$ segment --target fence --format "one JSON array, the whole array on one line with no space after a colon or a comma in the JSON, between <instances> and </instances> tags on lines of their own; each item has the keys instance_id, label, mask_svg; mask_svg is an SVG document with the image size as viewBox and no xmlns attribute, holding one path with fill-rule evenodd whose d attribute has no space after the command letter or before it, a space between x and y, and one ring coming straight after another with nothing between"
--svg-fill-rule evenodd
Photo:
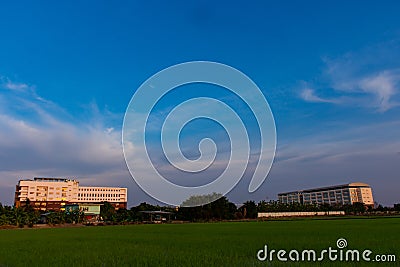
<instances>
[{"instance_id":1,"label":"fence","mask_svg":"<svg viewBox=\"0 0 400 267\"><path fill-rule=\"evenodd\" d=\"M258 218L279 217L292 217L311 216L320 216L339 215L345 215L345 212L343 211L321 211L317 212L259 212L258 214Z\"/></svg>"}]
</instances>

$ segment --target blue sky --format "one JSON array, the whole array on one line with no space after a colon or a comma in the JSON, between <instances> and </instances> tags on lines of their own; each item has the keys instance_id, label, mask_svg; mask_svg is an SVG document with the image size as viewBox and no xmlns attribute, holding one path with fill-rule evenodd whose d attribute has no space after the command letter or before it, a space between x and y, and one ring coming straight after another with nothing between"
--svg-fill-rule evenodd
<instances>
[{"instance_id":1,"label":"blue sky","mask_svg":"<svg viewBox=\"0 0 400 267\"><path fill-rule=\"evenodd\" d=\"M124 162L121 145L121 131L124 112L135 90L153 74L171 65L194 60L209 60L231 65L248 75L262 90L269 103L275 117L278 143L276 159L268 178L256 193L247 193L248 179L244 179L227 197L237 203L247 200L275 199L278 192L357 181L369 183L373 188L376 201L388 205L399 202L400 144L400 20L398 15L400 4L395 1L313 2L278 1L274 2L234 3L230 1L201 1L190 3L174 1L119 2L115 3L99 1L33 2L17 1L2 4L0 22L0 201L11 205L15 185L19 178L31 178L35 176L76 176L82 184L119 185L130 187L130 205L145 201L152 201L131 179ZM207 121L188 133L195 136ZM209 126L214 135L218 135L220 129L216 125ZM165 108L175 103L175 99L165 102Z\"/></svg>"}]
</instances>

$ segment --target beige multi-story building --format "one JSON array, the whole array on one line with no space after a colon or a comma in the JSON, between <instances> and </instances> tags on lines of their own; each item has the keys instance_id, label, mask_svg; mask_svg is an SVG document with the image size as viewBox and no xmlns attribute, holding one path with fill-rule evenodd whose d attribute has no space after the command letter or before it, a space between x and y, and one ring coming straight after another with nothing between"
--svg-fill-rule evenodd
<instances>
[{"instance_id":1,"label":"beige multi-story building","mask_svg":"<svg viewBox=\"0 0 400 267\"><path fill-rule=\"evenodd\" d=\"M319 204L340 205L358 203L362 203L367 206L373 206L374 202L371 188L368 184L357 182L354 183L325 187L304 190L282 193L278 194L279 201L283 203L291 203L295 202L305 204Z\"/></svg>"},{"instance_id":2,"label":"beige multi-story building","mask_svg":"<svg viewBox=\"0 0 400 267\"><path fill-rule=\"evenodd\" d=\"M17 207L25 205L28 200L31 205L37 209L44 210L63 210L63 207L68 204L101 203L106 201L111 203L116 209L127 207L127 188L111 187L79 186L78 180L58 178L35 178L32 180L20 180L16 186L15 199L14 203Z\"/></svg>"}]
</instances>

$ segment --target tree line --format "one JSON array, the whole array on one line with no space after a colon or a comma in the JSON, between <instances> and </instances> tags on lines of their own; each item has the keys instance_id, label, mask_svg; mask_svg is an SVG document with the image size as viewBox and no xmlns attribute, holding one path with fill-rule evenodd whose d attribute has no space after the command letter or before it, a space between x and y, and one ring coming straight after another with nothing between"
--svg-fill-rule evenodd
<instances>
[{"instance_id":1,"label":"tree line","mask_svg":"<svg viewBox=\"0 0 400 267\"><path fill-rule=\"evenodd\" d=\"M383 212L400 212L400 204L395 204L393 208L379 205L375 208L369 207L366 209L362 203L355 203L352 205L305 204L295 203L282 203L278 201L268 201L263 200L257 203L254 201L248 201L238 206L230 201L223 196L208 204L192 207L180 207L180 208L152 205L144 202L129 209L121 209L115 210L113 206L107 202L103 202L100 211L100 216L103 222L109 224L120 224L139 223L148 220L148 215L142 211L160 211L171 212L171 220L193 221L191 222L251 219L257 218L258 212L293 212L302 211L309 212L342 210L347 214L357 214ZM40 222L41 217L45 212L47 224L80 223L85 222L84 212L80 211L64 212L65 211L52 212L35 210L29 203L23 207L7 206L3 206L0 202L0 226L7 225L14 225L18 227L23 227L26 225L31 227L35 224Z\"/></svg>"},{"instance_id":2,"label":"tree line","mask_svg":"<svg viewBox=\"0 0 400 267\"><path fill-rule=\"evenodd\" d=\"M46 214L46 218L45 222L51 225L69 223L82 223L84 220L84 216L83 212L79 211L67 212L62 211L52 212L40 211L36 210L29 204L21 207L9 206L3 206L0 202L0 226L8 225L12 225L23 228L26 224L29 227L33 227L33 225L41 222L41 215Z\"/></svg>"}]
</instances>

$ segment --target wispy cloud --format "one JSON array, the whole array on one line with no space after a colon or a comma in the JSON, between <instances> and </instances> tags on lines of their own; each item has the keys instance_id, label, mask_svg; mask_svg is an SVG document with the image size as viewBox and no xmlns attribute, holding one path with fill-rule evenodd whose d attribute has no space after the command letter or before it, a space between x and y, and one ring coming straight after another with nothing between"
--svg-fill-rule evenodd
<instances>
[{"instance_id":1,"label":"wispy cloud","mask_svg":"<svg viewBox=\"0 0 400 267\"><path fill-rule=\"evenodd\" d=\"M337 103L338 101L339 100L329 99L323 98L318 96L315 94L315 90L308 88L302 90L300 95L302 99L308 102L327 103Z\"/></svg>"},{"instance_id":2,"label":"wispy cloud","mask_svg":"<svg viewBox=\"0 0 400 267\"><path fill-rule=\"evenodd\" d=\"M7 77L3 76L0 76L0 86L6 89L18 91L23 91L29 88L30 87L29 85L25 83L15 82L11 80Z\"/></svg>"},{"instance_id":3,"label":"wispy cloud","mask_svg":"<svg viewBox=\"0 0 400 267\"><path fill-rule=\"evenodd\" d=\"M363 106L376 109L381 112L384 112L399 105L399 103L393 98L399 94L400 76L400 68L384 69L358 75L358 76L351 72L346 75L346 78L341 72L341 63L329 63L328 67L332 82L332 88L337 91L347 94L358 94L358 96L352 95L349 99L357 98L362 101Z\"/></svg>"},{"instance_id":4,"label":"wispy cloud","mask_svg":"<svg viewBox=\"0 0 400 267\"><path fill-rule=\"evenodd\" d=\"M123 157L121 145L121 131L115 129L107 114L103 114L93 102L87 113L97 112L91 116L86 116L88 120L76 119L56 104L36 94L33 90L1 92L0 93L0 186L12 186L21 178L31 178L35 176L67 176L78 177L83 183L86 179L95 179L99 185L122 185L130 182L130 176L126 168ZM11 88L25 88L21 85L16 86ZM117 179L115 182L110 179Z\"/></svg>"},{"instance_id":5,"label":"wispy cloud","mask_svg":"<svg viewBox=\"0 0 400 267\"><path fill-rule=\"evenodd\" d=\"M350 106L358 106L366 108L371 108L379 112L385 112L400 105L399 99L400 87L400 45L398 41L391 41L363 49L357 52L350 52L344 55L334 58L324 57L325 67L323 73L313 85L314 89L304 89L301 93L300 97L307 102L319 102L332 103ZM332 91L336 96L328 99L319 97L320 93Z\"/></svg>"},{"instance_id":6,"label":"wispy cloud","mask_svg":"<svg viewBox=\"0 0 400 267\"><path fill-rule=\"evenodd\" d=\"M366 77L359 82L359 85L362 90L368 93L375 95L376 101L375 105L383 112L391 108L399 105L399 103L393 101L392 97L398 93L398 87L400 80L400 69L395 69L393 70L385 70L374 75Z\"/></svg>"}]
</instances>

